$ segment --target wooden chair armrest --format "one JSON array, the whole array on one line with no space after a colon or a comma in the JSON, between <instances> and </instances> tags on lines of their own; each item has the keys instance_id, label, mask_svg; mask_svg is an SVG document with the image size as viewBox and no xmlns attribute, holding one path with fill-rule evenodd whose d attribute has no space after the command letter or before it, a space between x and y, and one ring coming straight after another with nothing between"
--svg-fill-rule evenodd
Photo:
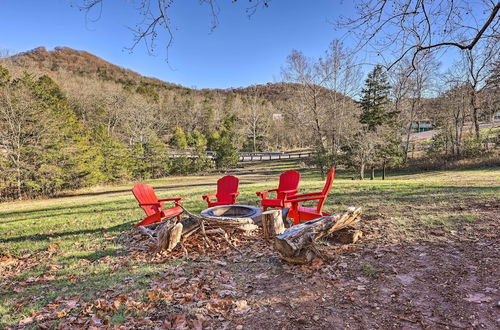
<instances>
[{"instance_id":1,"label":"wooden chair armrest","mask_svg":"<svg viewBox=\"0 0 500 330\"><path fill-rule=\"evenodd\" d=\"M263 198L263 199L267 199L266 198L267 193L272 192L277 192L278 189L271 189L269 190L265 190L256 192L256 195Z\"/></svg>"},{"instance_id":2,"label":"wooden chair armrest","mask_svg":"<svg viewBox=\"0 0 500 330\"><path fill-rule=\"evenodd\" d=\"M210 199L216 196L216 193L212 193L204 195L202 197L203 200L210 201Z\"/></svg>"},{"instance_id":3,"label":"wooden chair armrest","mask_svg":"<svg viewBox=\"0 0 500 330\"><path fill-rule=\"evenodd\" d=\"M173 198L159 199L159 202L168 201L175 201L176 203L183 199L182 197L175 197Z\"/></svg>"},{"instance_id":4,"label":"wooden chair armrest","mask_svg":"<svg viewBox=\"0 0 500 330\"><path fill-rule=\"evenodd\" d=\"M320 199L325 197L322 195L319 196L309 197L293 199L287 200L287 202L294 203L296 204L300 202L312 200L315 200ZM296 197L295 195L294 197Z\"/></svg>"},{"instance_id":5,"label":"wooden chair armrest","mask_svg":"<svg viewBox=\"0 0 500 330\"><path fill-rule=\"evenodd\" d=\"M316 196L321 195L321 192L315 192L313 193L309 193L299 194L288 196L289 198L294 199L306 197L312 196Z\"/></svg>"},{"instance_id":6,"label":"wooden chair armrest","mask_svg":"<svg viewBox=\"0 0 500 330\"><path fill-rule=\"evenodd\" d=\"M152 205L160 206L161 204L160 202L157 202L153 203L139 203L139 206L154 206Z\"/></svg>"}]
</instances>

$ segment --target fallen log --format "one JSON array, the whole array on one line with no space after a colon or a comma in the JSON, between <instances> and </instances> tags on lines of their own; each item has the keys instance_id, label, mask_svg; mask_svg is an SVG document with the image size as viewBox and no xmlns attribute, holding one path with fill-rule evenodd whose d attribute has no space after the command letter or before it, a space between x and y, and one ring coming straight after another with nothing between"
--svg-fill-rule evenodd
<instances>
[{"instance_id":1,"label":"fallen log","mask_svg":"<svg viewBox=\"0 0 500 330\"><path fill-rule=\"evenodd\" d=\"M205 216L196 215L190 212L183 208L185 213L191 218L197 219L201 223L203 221L206 226L218 228L236 229L245 232L250 232L259 228L255 223L252 218L248 218L244 217L241 218L224 216L223 218L219 217L215 217Z\"/></svg>"},{"instance_id":2,"label":"fallen log","mask_svg":"<svg viewBox=\"0 0 500 330\"><path fill-rule=\"evenodd\" d=\"M200 230L204 236L208 233L215 234L213 233L224 234L225 239L230 243L226 233L224 229L235 229L247 234L259 228L251 218L238 218L226 217L222 218L201 216L196 215L184 209L184 214L189 215L178 222L174 218L167 219L163 222L155 225L154 229L143 226L138 227L138 230L156 240L157 246L159 250L164 250L171 251L183 240ZM208 237L205 237L206 241L210 244Z\"/></svg>"},{"instance_id":3,"label":"fallen log","mask_svg":"<svg viewBox=\"0 0 500 330\"><path fill-rule=\"evenodd\" d=\"M280 255L283 259L289 262L302 264L309 263L318 253L315 245L315 241L323 237L328 236L337 231L358 222L361 214L361 208L356 208L352 207L344 211L330 216L326 216L291 227L285 230L283 234L275 237L274 244Z\"/></svg>"}]
</instances>

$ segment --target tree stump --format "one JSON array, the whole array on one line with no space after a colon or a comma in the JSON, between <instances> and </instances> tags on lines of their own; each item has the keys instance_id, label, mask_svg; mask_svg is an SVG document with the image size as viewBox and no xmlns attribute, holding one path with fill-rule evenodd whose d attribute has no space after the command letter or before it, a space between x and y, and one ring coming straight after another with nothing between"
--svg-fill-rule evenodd
<instances>
[{"instance_id":1,"label":"tree stump","mask_svg":"<svg viewBox=\"0 0 500 330\"><path fill-rule=\"evenodd\" d=\"M283 234L276 236L274 241L275 247L278 251L283 259L290 262L302 264L310 262L317 254L314 241L324 236L328 236L337 231L358 222L361 212L361 208L356 208L352 207L347 210L330 216L326 216L288 228Z\"/></svg>"},{"instance_id":2,"label":"tree stump","mask_svg":"<svg viewBox=\"0 0 500 330\"><path fill-rule=\"evenodd\" d=\"M270 211L263 212L261 217L262 221L263 235L265 239L271 238L281 234L285 231L285 229L281 213L281 210L268 210Z\"/></svg>"},{"instance_id":3,"label":"tree stump","mask_svg":"<svg viewBox=\"0 0 500 330\"><path fill-rule=\"evenodd\" d=\"M167 225L162 227L158 232L158 248L162 250L172 251L177 245L180 241L183 229L183 225L180 222L170 226Z\"/></svg>"}]
</instances>

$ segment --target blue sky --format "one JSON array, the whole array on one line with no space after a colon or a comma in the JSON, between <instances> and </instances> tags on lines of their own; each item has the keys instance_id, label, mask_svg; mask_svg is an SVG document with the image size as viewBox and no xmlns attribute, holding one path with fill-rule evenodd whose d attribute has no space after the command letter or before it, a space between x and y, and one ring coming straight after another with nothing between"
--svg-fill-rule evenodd
<instances>
[{"instance_id":1,"label":"blue sky","mask_svg":"<svg viewBox=\"0 0 500 330\"><path fill-rule=\"evenodd\" d=\"M285 64L286 56L294 49L302 50L307 56L318 56L322 54L332 39L341 37L340 33L336 32L331 22L339 13L348 14L351 10L349 1L316 0L312 1L290 0L273 0L269 8L261 8L249 19L245 11L249 5L247 1L241 0L234 4L229 0L218 0L220 25L211 33L211 17L207 5L200 4L198 0L177 0L172 10L173 26L175 27L173 44L169 51L168 64L164 47L165 39L159 38L156 56L149 56L142 44L131 54L123 48L132 44L132 35L128 27L133 27L140 19L132 1L116 0L105 0L101 18L95 22L85 21L85 15L73 5L80 0L54 0L46 1L24 0L3 0L0 4L0 49L16 53L44 45L49 49L58 46L65 46L90 52L110 62L133 70L142 74L189 87L204 88L222 88L246 86L257 83L265 83L279 79L280 67Z\"/></svg>"}]
</instances>

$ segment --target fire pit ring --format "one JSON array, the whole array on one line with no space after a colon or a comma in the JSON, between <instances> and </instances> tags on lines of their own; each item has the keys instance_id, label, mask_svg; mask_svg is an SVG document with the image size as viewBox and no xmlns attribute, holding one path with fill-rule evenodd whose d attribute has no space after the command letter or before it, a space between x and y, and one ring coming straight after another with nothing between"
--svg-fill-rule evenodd
<instances>
[{"instance_id":1,"label":"fire pit ring","mask_svg":"<svg viewBox=\"0 0 500 330\"><path fill-rule=\"evenodd\" d=\"M205 210L201 212L201 216L209 217L224 218L250 218L253 220L258 222L260 220L262 212L260 208L255 207L247 205L234 204L236 205L224 205L212 207Z\"/></svg>"}]
</instances>

